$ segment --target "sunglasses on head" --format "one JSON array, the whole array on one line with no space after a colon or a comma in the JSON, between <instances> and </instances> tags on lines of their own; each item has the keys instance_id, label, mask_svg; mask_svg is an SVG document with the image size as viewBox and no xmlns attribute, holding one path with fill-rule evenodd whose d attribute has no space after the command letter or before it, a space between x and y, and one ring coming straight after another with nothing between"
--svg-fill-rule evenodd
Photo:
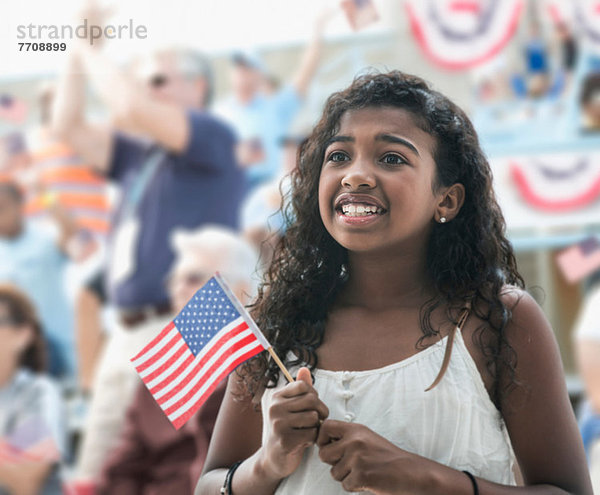
<instances>
[{"instance_id":1,"label":"sunglasses on head","mask_svg":"<svg viewBox=\"0 0 600 495\"><path fill-rule=\"evenodd\" d=\"M153 88L157 89L162 87L168 84L169 83L169 79L166 75L162 74L156 74L149 79L149 85Z\"/></svg>"}]
</instances>

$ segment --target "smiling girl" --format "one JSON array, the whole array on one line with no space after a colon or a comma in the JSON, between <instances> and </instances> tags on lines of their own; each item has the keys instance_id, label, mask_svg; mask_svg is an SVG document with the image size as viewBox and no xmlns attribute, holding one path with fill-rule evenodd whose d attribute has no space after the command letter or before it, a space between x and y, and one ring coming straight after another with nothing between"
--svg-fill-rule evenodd
<instances>
[{"instance_id":1,"label":"smiling girl","mask_svg":"<svg viewBox=\"0 0 600 495\"><path fill-rule=\"evenodd\" d=\"M290 224L278 247L253 311L259 326L298 379L289 385L264 354L240 367L231 377L196 493L323 495L351 492L383 494L592 494L584 454L568 398L557 345L542 311L524 289L493 191L490 169L469 119L457 106L417 77L395 72L358 77L348 89L330 96L321 119L300 150L288 214ZM514 487L517 462L526 486Z\"/></svg>"}]
</instances>

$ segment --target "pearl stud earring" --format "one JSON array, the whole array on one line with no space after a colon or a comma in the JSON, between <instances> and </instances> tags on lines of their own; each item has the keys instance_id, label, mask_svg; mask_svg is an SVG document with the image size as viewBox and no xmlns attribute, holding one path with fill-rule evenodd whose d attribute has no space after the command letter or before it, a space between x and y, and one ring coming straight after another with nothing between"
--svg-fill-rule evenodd
<instances>
[{"instance_id":1,"label":"pearl stud earring","mask_svg":"<svg viewBox=\"0 0 600 495\"><path fill-rule=\"evenodd\" d=\"M440 216L440 223L445 223L447 221L446 217L442 216L441 218Z\"/></svg>"}]
</instances>

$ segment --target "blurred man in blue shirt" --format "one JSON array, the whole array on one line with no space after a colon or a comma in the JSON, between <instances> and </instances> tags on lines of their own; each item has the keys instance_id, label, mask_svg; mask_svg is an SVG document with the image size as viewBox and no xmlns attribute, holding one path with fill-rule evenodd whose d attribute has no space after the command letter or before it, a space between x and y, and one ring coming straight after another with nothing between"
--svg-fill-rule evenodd
<instances>
[{"instance_id":1,"label":"blurred man in blue shirt","mask_svg":"<svg viewBox=\"0 0 600 495\"><path fill-rule=\"evenodd\" d=\"M56 133L66 141L90 164L117 183L121 192L109 238L109 259L106 278L109 303L115 307L119 323L113 330L98 369L79 464L79 478L95 478L107 453L113 446L120 432L125 410L132 398L138 379L128 360L168 322L170 307L165 285L165 277L174 257L168 239L175 228L195 228L209 222L236 228L239 204L245 192L244 176L236 161L234 135L228 126L206 112L213 88L209 64L203 57L189 50L166 51L154 54L137 66L135 79L121 71L96 49L83 45L72 48L70 60L57 93L53 127ZM110 113L113 126L89 123L83 116L86 75ZM89 12L87 18L97 16L99 12Z\"/></svg>"}]
</instances>

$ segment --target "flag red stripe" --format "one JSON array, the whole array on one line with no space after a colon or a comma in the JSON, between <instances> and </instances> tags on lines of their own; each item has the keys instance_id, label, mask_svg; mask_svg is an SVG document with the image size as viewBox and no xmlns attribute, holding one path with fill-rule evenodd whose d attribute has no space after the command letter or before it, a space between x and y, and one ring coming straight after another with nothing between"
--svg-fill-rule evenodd
<instances>
[{"instance_id":1,"label":"flag red stripe","mask_svg":"<svg viewBox=\"0 0 600 495\"><path fill-rule=\"evenodd\" d=\"M170 367L185 353L187 353L193 357L189 348L185 343L168 359L160 366L155 370L149 374L143 377L144 383L149 383L156 378L161 375ZM177 340L183 340L181 337ZM167 349L164 351L168 351L168 347Z\"/></svg>"},{"instance_id":2,"label":"flag red stripe","mask_svg":"<svg viewBox=\"0 0 600 495\"><path fill-rule=\"evenodd\" d=\"M164 337L175 327L174 323L171 321L158 335L139 352L136 356L131 359L132 362L136 360L154 347L161 342Z\"/></svg>"},{"instance_id":3,"label":"flag red stripe","mask_svg":"<svg viewBox=\"0 0 600 495\"><path fill-rule=\"evenodd\" d=\"M162 347L158 348L157 352L150 358L146 361L136 366L136 370L141 373L145 370L151 366L160 359L174 347L178 342L183 340L182 336L178 331L169 342L165 342L163 343ZM184 343L183 349L188 345Z\"/></svg>"},{"instance_id":4,"label":"flag red stripe","mask_svg":"<svg viewBox=\"0 0 600 495\"><path fill-rule=\"evenodd\" d=\"M220 350L229 341L248 328L248 324L244 321L223 335L214 343L210 343L204 348L208 350L195 367L187 373L184 379L175 387L163 396L158 399L156 399L159 404L163 404L175 395L187 385L198 373L210 358Z\"/></svg>"},{"instance_id":5,"label":"flag red stripe","mask_svg":"<svg viewBox=\"0 0 600 495\"><path fill-rule=\"evenodd\" d=\"M242 363L261 352L263 351L263 346L257 340L257 348L252 349L246 353L242 355L229 366L216 378L214 382L201 397L187 408L186 412L175 419L171 423L178 429L185 424L188 420L203 404L214 390L229 373Z\"/></svg>"},{"instance_id":6,"label":"flag red stripe","mask_svg":"<svg viewBox=\"0 0 600 495\"><path fill-rule=\"evenodd\" d=\"M199 381L193 387L193 388L174 404L164 411L168 415L169 415L191 399L194 395L203 385L223 364L230 356L247 345L255 341L260 345L255 336L252 334L241 340L221 355L219 359L213 363L209 369L204 371ZM162 406L166 401L161 399L158 403ZM195 377L196 373L193 374Z\"/></svg>"},{"instance_id":7,"label":"flag red stripe","mask_svg":"<svg viewBox=\"0 0 600 495\"><path fill-rule=\"evenodd\" d=\"M480 4L475 1L454 1L449 5L449 10L454 11L462 12L464 11L471 12L475 14L479 13L480 9Z\"/></svg>"},{"instance_id":8,"label":"flag red stripe","mask_svg":"<svg viewBox=\"0 0 600 495\"><path fill-rule=\"evenodd\" d=\"M175 370L166 377L159 383L150 389L151 394L154 395L167 385L173 381L176 377L180 375L183 370L193 362L195 358L193 354L188 349L184 348L189 354L185 361ZM151 380L144 379L144 383L149 383Z\"/></svg>"}]
</instances>

